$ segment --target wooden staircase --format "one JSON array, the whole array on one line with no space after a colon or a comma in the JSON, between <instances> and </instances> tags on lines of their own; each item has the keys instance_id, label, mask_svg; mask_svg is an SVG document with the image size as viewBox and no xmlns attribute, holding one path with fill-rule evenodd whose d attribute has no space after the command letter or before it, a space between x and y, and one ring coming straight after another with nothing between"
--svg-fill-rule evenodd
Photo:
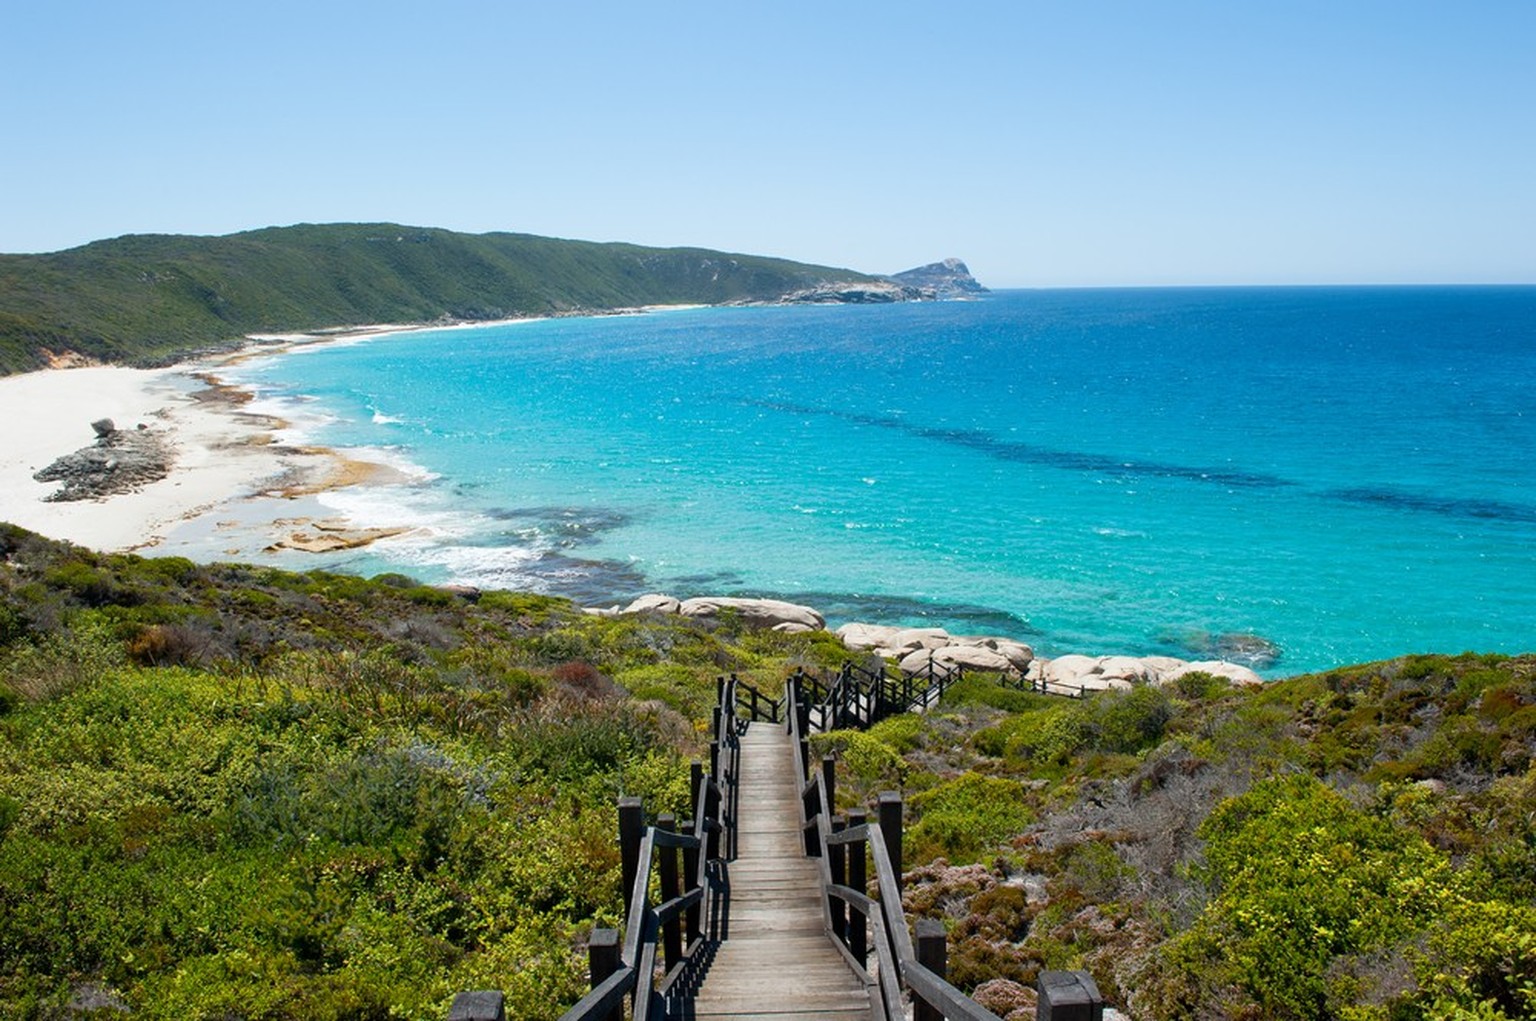
<instances>
[{"instance_id":1,"label":"wooden staircase","mask_svg":"<svg viewBox=\"0 0 1536 1021\"><path fill-rule=\"evenodd\" d=\"M737 858L729 866L729 927L693 1004L693 1018L735 1018L786 1021L871 1017L870 990L844 959L827 933L817 861L804 856L792 745L782 726L760 721L749 726L742 739Z\"/></svg>"}]
</instances>

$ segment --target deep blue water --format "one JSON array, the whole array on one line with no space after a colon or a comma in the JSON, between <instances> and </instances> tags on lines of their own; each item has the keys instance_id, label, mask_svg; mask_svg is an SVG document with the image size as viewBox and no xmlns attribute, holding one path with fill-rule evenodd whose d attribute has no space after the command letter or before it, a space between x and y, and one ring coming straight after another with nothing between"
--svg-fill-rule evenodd
<instances>
[{"instance_id":1,"label":"deep blue water","mask_svg":"<svg viewBox=\"0 0 1536 1021\"><path fill-rule=\"evenodd\" d=\"M834 618L921 622L1024 636L1045 653L1165 652L1195 658L1220 634L1260 634L1281 649L1271 675L1420 651L1536 651L1536 288L1514 288L1305 288L1012 291L977 302L834 307L701 309L410 334L248 363L238 376L330 416L313 438L332 445L384 447L437 476L431 484L331 494L335 507L363 518L420 522L424 532L339 561L355 571L403 570L422 578L555 591L605 605L645 591L777 594L812 602Z\"/></svg>"}]
</instances>

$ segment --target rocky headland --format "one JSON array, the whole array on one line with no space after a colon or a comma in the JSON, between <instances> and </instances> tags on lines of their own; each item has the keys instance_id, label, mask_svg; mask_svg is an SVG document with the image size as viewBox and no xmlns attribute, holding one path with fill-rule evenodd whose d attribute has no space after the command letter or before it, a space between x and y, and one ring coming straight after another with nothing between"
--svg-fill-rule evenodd
<instances>
[{"instance_id":1,"label":"rocky headland","mask_svg":"<svg viewBox=\"0 0 1536 1021\"><path fill-rule=\"evenodd\" d=\"M912 301L952 300L978 297L991 292L975 280L962 260L949 258L941 261L899 272L888 277L847 282L828 281L787 293L780 300L781 304L873 304Z\"/></svg>"},{"instance_id":2,"label":"rocky headland","mask_svg":"<svg viewBox=\"0 0 1536 1021\"><path fill-rule=\"evenodd\" d=\"M931 293L938 299L972 298L991 292L975 280L964 262L957 258L948 258L941 261L903 271L892 275L891 279L899 285Z\"/></svg>"}]
</instances>

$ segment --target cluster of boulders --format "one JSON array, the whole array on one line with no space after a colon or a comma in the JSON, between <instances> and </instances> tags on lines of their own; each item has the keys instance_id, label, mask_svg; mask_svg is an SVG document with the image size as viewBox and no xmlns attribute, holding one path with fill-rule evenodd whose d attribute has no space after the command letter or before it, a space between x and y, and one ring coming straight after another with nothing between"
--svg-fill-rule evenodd
<instances>
[{"instance_id":1,"label":"cluster of boulders","mask_svg":"<svg viewBox=\"0 0 1536 1021\"><path fill-rule=\"evenodd\" d=\"M839 627L836 632L850 650L863 651L898 661L901 670L911 673L926 669L930 665L1015 673L1051 688L1097 690L1129 688L1138 683L1166 684L1196 671L1224 677L1236 684L1262 684L1262 679L1251 669L1222 660L1190 662L1167 656L1090 656L1071 654L1051 659L1037 659L1030 645L1010 639L992 636L957 636L936 628L912 629L852 622Z\"/></svg>"},{"instance_id":2,"label":"cluster of boulders","mask_svg":"<svg viewBox=\"0 0 1536 1021\"><path fill-rule=\"evenodd\" d=\"M954 635L941 628L908 628L867 623L847 623L835 632L849 650L897 661L901 670L914 673L929 669L958 667L1015 674L1050 690L1063 691L1127 689L1141 683L1169 684L1195 671L1226 678L1234 684L1259 685L1264 682L1254 670L1223 660L1188 661L1166 656L1091 656L1071 654L1049 659L1038 659L1030 645L1004 636ZM643 613L675 614L698 618L717 618L730 614L749 626L785 632L807 632L825 629L824 617L812 608L781 600L722 597L701 597L683 600L660 594L647 594L622 607L590 608L586 612L604 617Z\"/></svg>"},{"instance_id":3,"label":"cluster of boulders","mask_svg":"<svg viewBox=\"0 0 1536 1021\"><path fill-rule=\"evenodd\" d=\"M825 619L819 612L811 608L781 600L726 597L700 597L682 600L662 594L648 594L635 599L627 607L587 608L588 613L600 616L615 616L640 613L676 614L696 618L718 618L732 614L749 626L794 633L825 629Z\"/></svg>"},{"instance_id":4,"label":"cluster of boulders","mask_svg":"<svg viewBox=\"0 0 1536 1021\"><path fill-rule=\"evenodd\" d=\"M59 458L33 475L35 481L63 483L59 489L45 498L48 502L64 502L99 498L132 491L169 476L174 454L162 434L140 423L134 430L118 430L111 419L104 418L90 424L97 437L93 444Z\"/></svg>"},{"instance_id":5,"label":"cluster of boulders","mask_svg":"<svg viewBox=\"0 0 1536 1021\"><path fill-rule=\"evenodd\" d=\"M1037 677L1048 685L1090 690L1127 689L1139 683L1162 685L1172 683L1191 673L1202 673L1225 678L1237 685L1262 685L1262 678L1250 668L1223 660L1188 661L1166 656L1135 657L1119 655L1093 657L1084 655L1068 654L1042 663Z\"/></svg>"},{"instance_id":6,"label":"cluster of boulders","mask_svg":"<svg viewBox=\"0 0 1536 1021\"><path fill-rule=\"evenodd\" d=\"M962 666L973 669L1019 673L1025 673L1035 660L1033 649L1028 645L1011 639L988 636L955 636L940 628L908 628L862 623L848 623L835 631L849 650L868 651L883 658L897 660L902 670L912 672L926 669L930 664L947 667Z\"/></svg>"}]
</instances>

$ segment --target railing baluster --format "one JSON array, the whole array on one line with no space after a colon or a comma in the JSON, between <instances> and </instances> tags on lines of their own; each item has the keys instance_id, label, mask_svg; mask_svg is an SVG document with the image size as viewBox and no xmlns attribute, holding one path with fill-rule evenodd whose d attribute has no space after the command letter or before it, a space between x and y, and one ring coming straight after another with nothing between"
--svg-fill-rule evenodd
<instances>
[{"instance_id":1,"label":"railing baluster","mask_svg":"<svg viewBox=\"0 0 1536 1021\"><path fill-rule=\"evenodd\" d=\"M684 846L682 853L684 877L687 891L691 892L696 889L702 889L699 873L700 849L694 845ZM686 939L689 945L703 936L700 924L702 896L699 901L685 911L686 931ZM682 820L680 827L683 833L693 833L695 829L695 819Z\"/></svg>"},{"instance_id":2,"label":"railing baluster","mask_svg":"<svg viewBox=\"0 0 1536 1021\"><path fill-rule=\"evenodd\" d=\"M887 852L894 874L897 891L901 892L903 880L903 863L902 852L903 830L903 807L901 795L897 792L888 791L880 793L878 801L878 819Z\"/></svg>"},{"instance_id":3,"label":"railing baluster","mask_svg":"<svg viewBox=\"0 0 1536 1021\"><path fill-rule=\"evenodd\" d=\"M662 847L659 864L661 900L665 904L682 894L676 848ZM682 919L674 918L663 924L664 966L669 971L681 961L683 945L682 936ZM675 818L671 813L659 815L656 825L658 829L670 833L675 831Z\"/></svg>"},{"instance_id":4,"label":"railing baluster","mask_svg":"<svg viewBox=\"0 0 1536 1021\"><path fill-rule=\"evenodd\" d=\"M626 906L633 889L638 868L640 847L644 836L643 805L641 799L634 797L621 797L618 802L618 821L621 856L621 873Z\"/></svg>"},{"instance_id":5,"label":"railing baluster","mask_svg":"<svg viewBox=\"0 0 1536 1021\"><path fill-rule=\"evenodd\" d=\"M827 850L828 861L831 880L834 885L848 886L848 877L845 846L839 844L830 844ZM848 907L842 899L833 897L829 904L833 935L846 946L848 942ZM846 818L840 814L833 814L831 821L831 829L834 834L840 832L846 827Z\"/></svg>"},{"instance_id":6,"label":"railing baluster","mask_svg":"<svg viewBox=\"0 0 1536 1021\"><path fill-rule=\"evenodd\" d=\"M848 907L848 948L853 957L863 966L867 966L868 952L866 913L851 903ZM859 892L866 892L868 887L867 868L867 840L860 840L846 846L848 887ZM865 825L867 821L867 813L862 809L853 809L848 812L847 822L850 830Z\"/></svg>"},{"instance_id":7,"label":"railing baluster","mask_svg":"<svg viewBox=\"0 0 1536 1021\"><path fill-rule=\"evenodd\" d=\"M941 978L946 978L946 934L942 923L934 919L926 918L918 920L916 927L917 938L916 955L918 963ZM913 1021L945 1021L942 1011L919 996L914 995L914 1012Z\"/></svg>"},{"instance_id":8,"label":"railing baluster","mask_svg":"<svg viewBox=\"0 0 1536 1021\"><path fill-rule=\"evenodd\" d=\"M617 929L599 928L592 931L588 946L590 988L596 989L620 968L619 949L620 934ZM616 1007L598 1021L622 1021L622 1008Z\"/></svg>"}]
</instances>

